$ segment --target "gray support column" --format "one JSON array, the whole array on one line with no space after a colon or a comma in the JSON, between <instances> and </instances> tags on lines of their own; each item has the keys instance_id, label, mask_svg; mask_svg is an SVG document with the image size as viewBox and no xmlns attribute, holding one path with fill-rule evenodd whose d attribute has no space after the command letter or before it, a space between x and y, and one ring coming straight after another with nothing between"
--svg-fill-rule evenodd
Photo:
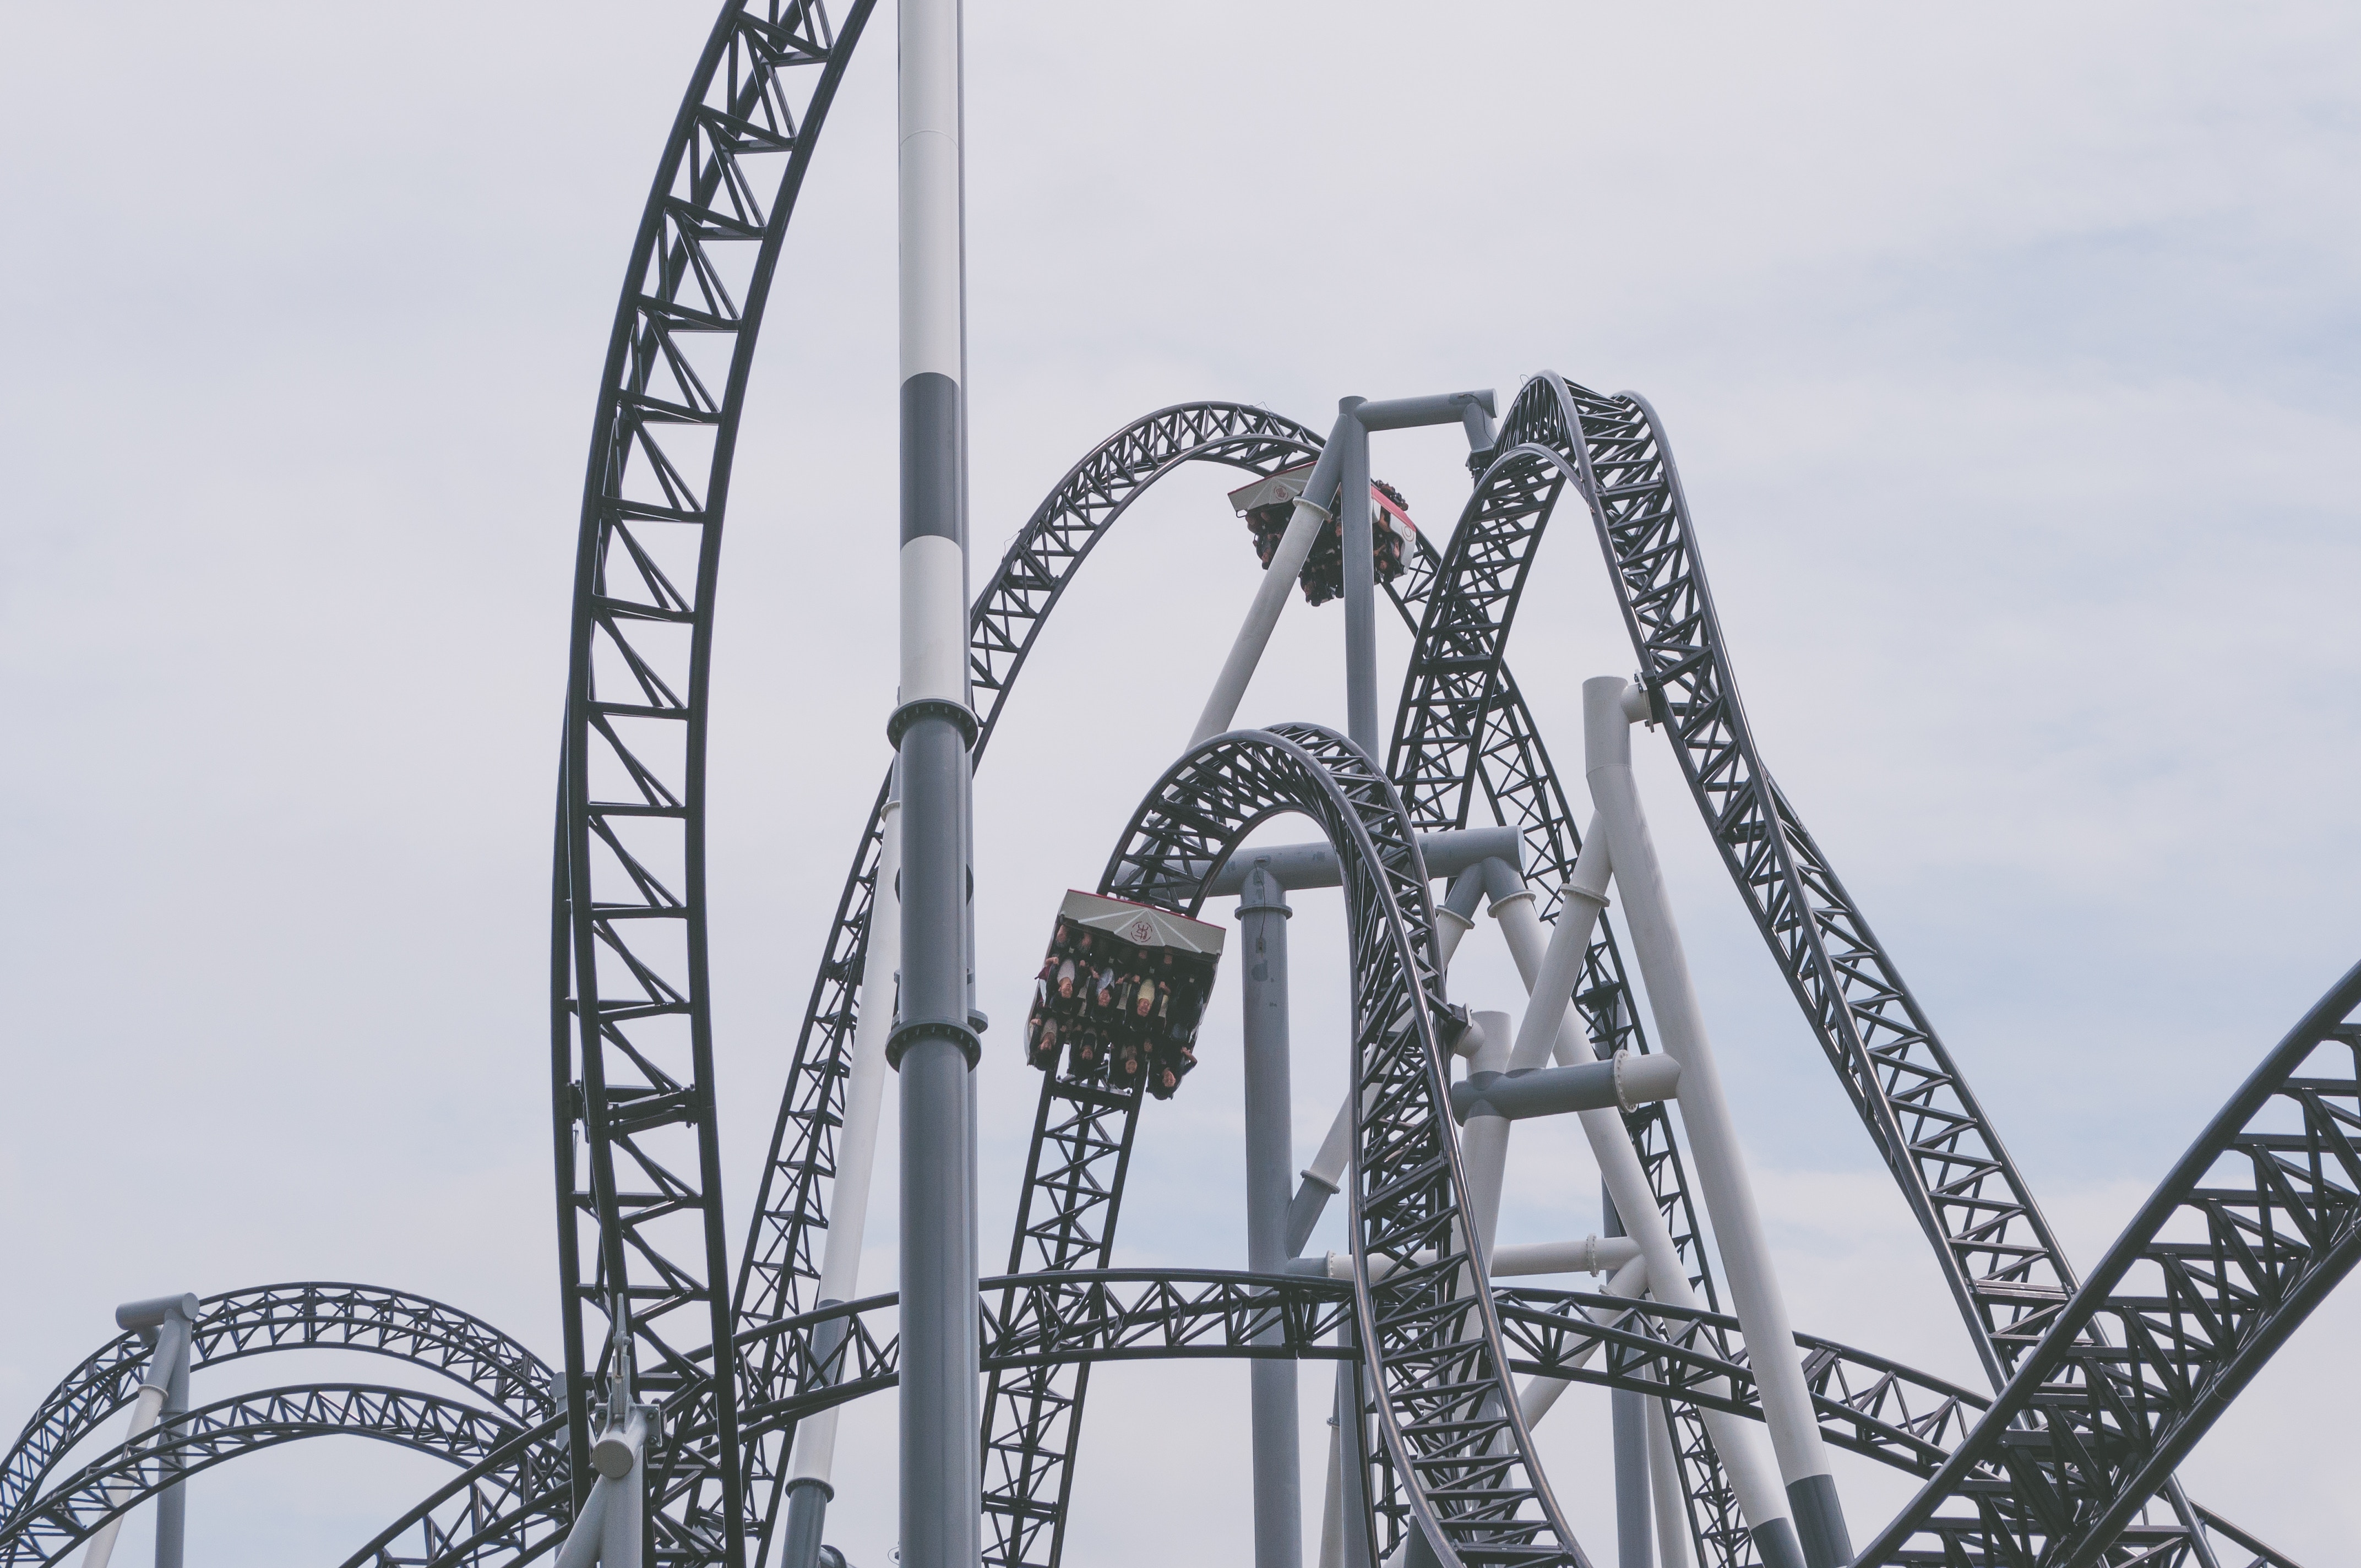
<instances>
[{"instance_id":1,"label":"gray support column","mask_svg":"<svg viewBox=\"0 0 2361 1568\"><path fill-rule=\"evenodd\" d=\"M1248 1267L1258 1273L1282 1273L1289 1256L1288 1218L1290 1200L1291 1124L1287 933L1290 914L1283 887L1266 866L1250 866L1237 912L1241 926ZM1292 1360L1257 1359L1250 1363L1256 1568L1300 1568L1301 1552L1300 1431L1296 1365ZM1277 1343L1284 1333L1276 1324L1261 1339Z\"/></svg>"},{"instance_id":2,"label":"gray support column","mask_svg":"<svg viewBox=\"0 0 2361 1568\"><path fill-rule=\"evenodd\" d=\"M118 1327L138 1332L152 1350L134 1406L127 1440L135 1442L188 1408L188 1375L193 1326L200 1313L200 1302L193 1293L126 1303L115 1310ZM125 1516L119 1514L93 1532L82 1558L87 1568L107 1568ZM169 1544L176 1568L180 1561L183 1533L175 1516L175 1529L166 1531L162 1511L168 1500L181 1494L177 1484L159 1502L158 1550L159 1562ZM120 1501L128 1487L110 1487L110 1500Z\"/></svg>"},{"instance_id":3,"label":"gray support column","mask_svg":"<svg viewBox=\"0 0 2361 1568\"><path fill-rule=\"evenodd\" d=\"M1619 1568L1651 1568L1653 1563L1646 1397L1633 1390L1611 1390L1611 1420ZM1602 1234L1611 1237L1626 1234L1611 1195L1601 1186Z\"/></svg>"},{"instance_id":4,"label":"gray support column","mask_svg":"<svg viewBox=\"0 0 2361 1568\"><path fill-rule=\"evenodd\" d=\"M193 1313L189 1313L159 1347L159 1354L169 1348L172 1352L166 1396L159 1423L167 1436L179 1426L179 1419L188 1411ZM186 1531L187 1482L178 1480L162 1491L158 1499L155 1548L156 1568L182 1568ZM179 1474L186 1464L177 1453L167 1457L163 1467L168 1474Z\"/></svg>"},{"instance_id":5,"label":"gray support column","mask_svg":"<svg viewBox=\"0 0 2361 1568\"><path fill-rule=\"evenodd\" d=\"M1356 416L1366 399L1349 396L1339 400L1338 438L1347 443L1340 457L1336 519L1341 522L1342 583L1345 624L1347 707L1347 736L1372 758L1380 760L1375 643L1376 634L1375 586L1367 430Z\"/></svg>"},{"instance_id":6,"label":"gray support column","mask_svg":"<svg viewBox=\"0 0 2361 1568\"><path fill-rule=\"evenodd\" d=\"M901 1019L887 1042L887 1061L900 1072L901 1212L900 1541L903 1568L976 1568L982 1554L971 1072L980 1054L969 1003L969 750L978 731L967 692L961 25L961 0L898 0L900 406L899 701L888 730L898 750L902 793Z\"/></svg>"},{"instance_id":7,"label":"gray support column","mask_svg":"<svg viewBox=\"0 0 2361 1568\"><path fill-rule=\"evenodd\" d=\"M1634 950L1664 1053L1682 1065L1679 1104L1697 1173L1756 1377L1761 1401L1807 1568L1839 1568L1853 1559L1846 1525L1789 1318L1686 960L1631 764L1630 726L1647 712L1644 693L1611 675L1583 683L1587 773Z\"/></svg>"}]
</instances>

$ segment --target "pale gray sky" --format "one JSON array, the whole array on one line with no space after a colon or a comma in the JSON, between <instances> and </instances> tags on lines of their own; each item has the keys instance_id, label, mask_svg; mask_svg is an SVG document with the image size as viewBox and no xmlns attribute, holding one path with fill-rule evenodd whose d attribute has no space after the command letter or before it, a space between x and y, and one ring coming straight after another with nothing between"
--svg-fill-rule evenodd
<instances>
[{"instance_id":1,"label":"pale gray sky","mask_svg":"<svg viewBox=\"0 0 2361 1568\"><path fill-rule=\"evenodd\" d=\"M1141 411L1192 397L1246 399L1323 425L1335 400L1564 375L1648 393L1669 424L1764 756L1884 937L2086 1266L2255 1059L2361 950L2356 436L2361 19L2338 5L1672 8L1290 5L976 6L970 14L971 330L977 577L1074 456ZM409 1286L487 1314L555 1355L544 1011L548 826L581 461L616 289L654 160L711 15L709 5L70 6L0 7L0 274L18 303L0 422L0 668L11 691L0 1116L0 1427L10 1431L135 1296L322 1277ZM712 890L728 1192L742 1216L836 887L887 753L894 363L890 16L875 26L828 129L774 298L741 451L716 651ZM1056 890L1093 879L1117 828L1185 734L1256 574L1242 532L1202 476L1142 504L1059 610L979 782L987 1008L1009 1018ZM1966 1376L1966 1347L1926 1258L1658 749L1641 768L1801 1326ZM1097 1378L1074 1561L1170 1563L1245 1550L1242 1372L1140 1366ZM2350 1556L2361 1306L2338 1299L2284 1352L2183 1472L2198 1495L2316 1566ZM334 1562L434 1480L433 1463L357 1444L312 1443L208 1475L192 1508L192 1565ZM1191 1092L1148 1119L1121 1250L1173 1264L1241 1262L1234 1037L1217 1031ZM1631 665L1587 539L1559 531L1522 612L1513 660L1561 758L1578 749L1578 681ZM1299 1119L1308 1152L1339 1081L1334 911L1299 915ZM1341 719L1335 613L1295 609L1243 718ZM853 1420L836 1537L868 1568L891 1548L891 1404ZM1580 1234L1594 1223L1587 1160L1532 1138L1503 1235ZM986 1235L1005 1234L1033 1087L1005 1043L987 1059ZM1376 463L1439 534L1466 488L1448 439L1389 437ZM1546 1441L1593 1549L1606 1542L1596 1409L1569 1398ZM1455 981L1477 1005L1509 1006L1515 981L1487 937ZM1848 1468L1857 1534L1899 1493ZM385 1375L294 1356L256 1376ZM890 1223L867 1277L891 1285Z\"/></svg>"}]
</instances>

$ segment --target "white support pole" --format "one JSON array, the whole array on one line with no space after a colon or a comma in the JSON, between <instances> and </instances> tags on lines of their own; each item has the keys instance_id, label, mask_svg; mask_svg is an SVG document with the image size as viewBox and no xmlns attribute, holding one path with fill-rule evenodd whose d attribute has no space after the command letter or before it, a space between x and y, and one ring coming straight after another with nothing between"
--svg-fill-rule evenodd
<instances>
[{"instance_id":1,"label":"white support pole","mask_svg":"<svg viewBox=\"0 0 2361 1568\"><path fill-rule=\"evenodd\" d=\"M611 1428L592 1445L592 1465L610 1492L600 1524L599 1563L602 1568L641 1568L643 1561L645 1472L644 1455L647 1429L646 1408L634 1406L628 1413L620 1431Z\"/></svg>"},{"instance_id":2,"label":"white support pole","mask_svg":"<svg viewBox=\"0 0 2361 1568\"><path fill-rule=\"evenodd\" d=\"M1853 1556L1828 1462L1744 1161L1631 767L1631 725L1648 712L1645 694L1617 676L1584 682L1586 773L1603 828L1633 947L1664 1052L1681 1064L1680 1110L1757 1385L1808 1568L1841 1568Z\"/></svg>"},{"instance_id":3,"label":"white support pole","mask_svg":"<svg viewBox=\"0 0 2361 1568\"><path fill-rule=\"evenodd\" d=\"M605 1514L614 1490L614 1484L601 1478L595 1481L555 1557L555 1568L593 1568L598 1561L602 1543Z\"/></svg>"},{"instance_id":4,"label":"white support pole","mask_svg":"<svg viewBox=\"0 0 2361 1568\"><path fill-rule=\"evenodd\" d=\"M1692 1568L1694 1561L1690 1523L1664 1401L1653 1397L1646 1400L1650 1452L1650 1481L1654 1510L1659 1568Z\"/></svg>"},{"instance_id":5,"label":"white support pole","mask_svg":"<svg viewBox=\"0 0 2361 1568\"><path fill-rule=\"evenodd\" d=\"M1647 1264L1651 1293L1659 1302L1686 1308L1703 1307L1686 1276L1636 1152L1616 1110L1579 1112L1579 1119L1610 1197ZM1775 1464L1752 1423L1719 1411L1706 1411L1703 1416L1736 1492L1740 1508L1767 1568L1806 1568ZM1528 889L1495 900L1491 907L1525 984L1532 989L1540 974L1547 946ZM1596 1059L1570 1005L1563 1011L1553 1052L1561 1066Z\"/></svg>"},{"instance_id":6,"label":"white support pole","mask_svg":"<svg viewBox=\"0 0 2361 1568\"><path fill-rule=\"evenodd\" d=\"M135 1443L153 1429L161 1411L167 1390L161 1382L143 1383L135 1402L126 1440L126 1446ZM86 1568L107 1568L126 1516L119 1513L101 1526L91 1538L82 1559ZM119 1499L132 1489L126 1485L109 1487L110 1502ZM151 1376L161 1376L161 1372L151 1372Z\"/></svg>"},{"instance_id":7,"label":"white support pole","mask_svg":"<svg viewBox=\"0 0 2361 1568\"><path fill-rule=\"evenodd\" d=\"M887 1067L885 1047L894 1026L900 957L900 805L897 790L886 798L861 981L859 1015L847 1081L835 1176L815 1304L823 1308L854 1299L858 1290ZM820 1550L827 1504L832 1497L832 1465L841 1407L831 1405L797 1423L785 1486L788 1510L781 1568L815 1568Z\"/></svg>"},{"instance_id":8,"label":"white support pole","mask_svg":"<svg viewBox=\"0 0 2361 1568\"><path fill-rule=\"evenodd\" d=\"M1191 739L1189 750L1228 729L1314 542L1332 514L1324 506L1314 503L1311 488L1295 500L1289 526L1278 545ZM1311 485L1319 485L1324 463L1315 469Z\"/></svg>"}]
</instances>

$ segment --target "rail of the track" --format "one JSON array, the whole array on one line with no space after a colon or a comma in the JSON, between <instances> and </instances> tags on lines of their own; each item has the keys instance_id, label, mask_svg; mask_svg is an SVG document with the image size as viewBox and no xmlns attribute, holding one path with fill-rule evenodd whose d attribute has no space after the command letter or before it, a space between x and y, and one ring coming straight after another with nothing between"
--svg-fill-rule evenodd
<instances>
[{"instance_id":1,"label":"rail of the track","mask_svg":"<svg viewBox=\"0 0 2361 1568\"><path fill-rule=\"evenodd\" d=\"M2072 1272L1999 1136L1833 870L1762 763L1743 713L1671 451L1653 411L1635 393L1608 398L1544 372L1526 383L1501 424L1499 445L1454 535L1427 607L1406 685L1393 757L1407 798L1466 816L1470 795L1451 763L1482 743L1488 695L1513 691L1501 661L1534 554L1559 497L1570 484L1588 510L1647 685L1714 840L1846 1090L1925 1233L1996 1388L2043 1337L2075 1287ZM2182 1541L2155 1548L2154 1563L2212 1560L2201 1513L2168 1481L2164 1491L2181 1521Z\"/></svg>"},{"instance_id":2,"label":"rail of the track","mask_svg":"<svg viewBox=\"0 0 2361 1568\"><path fill-rule=\"evenodd\" d=\"M553 899L552 1006L554 1141L572 1485L587 1484L588 1412L627 1343L634 1368L634 1398L662 1403L661 1440L651 1453L651 1527L662 1558L678 1565L743 1563L746 1511L730 1357L702 1354L731 1335L728 1245L719 1187L704 916L704 796L713 597L732 464L755 342L802 178L873 0L850 0L835 16L817 0L733 0L722 7L668 137L635 239L605 362L586 478L574 595Z\"/></svg>"},{"instance_id":3,"label":"rail of the track","mask_svg":"<svg viewBox=\"0 0 2361 1568\"><path fill-rule=\"evenodd\" d=\"M971 613L971 661L983 718L979 759L1046 619L1100 537L1148 487L1189 463L1213 462L1261 474L1317 453L1320 436L1295 422L1240 405L1204 402L1158 411L1101 442L1055 487L1021 530ZM738 1321L741 1335L807 1307L841 1107L883 822L882 785L842 893L800 1035L741 1270ZM1041 1104L1030 1168L1058 1174L1059 1192L1027 1197L1034 1252L1011 1257L1011 1267L1076 1267L1106 1262L1133 1127L1131 1102L1064 1097L1049 1087ZM1489 798L1526 832L1540 888L1554 891L1579 850L1578 837L1534 727L1503 664L1507 693L1489 701L1482 750L1466 759ZM1029 1463L996 1478L1003 1518L1027 1521L994 1548L1010 1562L1057 1560L1070 1476L1038 1441L1016 1446ZM1655 1108L1632 1120L1635 1140L1677 1243L1710 1303L1715 1290L1668 1118ZM1610 933L1603 927L1590 951L1581 1003L1598 1049L1647 1048ZM1727 1544L1744 1535L1700 1427L1686 1416L1682 1431L1704 1535ZM1390 592L1411 626L1438 562L1425 550ZM775 1499L786 1432L751 1445L747 1471ZM1411 806L1421 828L1456 825L1420 804ZM1062 1396L1039 1409L1039 1422L1063 1421L1070 1410ZM750 1363L741 1375L760 1383L765 1370ZM767 1541L767 1516L754 1527ZM1043 1165L1044 1141L1057 1145Z\"/></svg>"},{"instance_id":4,"label":"rail of the track","mask_svg":"<svg viewBox=\"0 0 2361 1568\"><path fill-rule=\"evenodd\" d=\"M253 1452L313 1438L360 1436L403 1446L466 1465L512 1442L525 1431L514 1419L468 1403L415 1390L371 1385L325 1384L263 1390L201 1406L177 1420L169 1437L117 1445L49 1490L0 1532L0 1568L18 1568L54 1562L109 1519L136 1507L170 1481L185 1481L204 1471Z\"/></svg>"},{"instance_id":5,"label":"rail of the track","mask_svg":"<svg viewBox=\"0 0 2361 1568\"><path fill-rule=\"evenodd\" d=\"M2077 1568L2169 1546L2154 1527L2136 1527L2134 1516L2308 1313L2361 1261L2361 965L2356 965L2306 1014L2219 1113L2081 1288L1995 1403L1932 1482L1860 1556L1862 1568L1995 1568L2020 1563ZM2244 1549L2268 1552L2248 1536L2228 1532ZM2082 1332L2104 1321L2111 1333Z\"/></svg>"},{"instance_id":6,"label":"rail of the track","mask_svg":"<svg viewBox=\"0 0 2361 1568\"><path fill-rule=\"evenodd\" d=\"M296 1282L226 1293L203 1299L192 1336L192 1366L199 1369L271 1352L309 1349L351 1350L386 1355L433 1370L461 1384L491 1410L527 1425L545 1418L553 1411L553 1373L531 1351L486 1321L439 1301L405 1292L342 1282ZM13 1521L59 1458L130 1405L153 1357L151 1349L137 1333L126 1332L110 1341L78 1365L45 1397L0 1464L0 1529Z\"/></svg>"},{"instance_id":7,"label":"rail of the track","mask_svg":"<svg viewBox=\"0 0 2361 1568\"><path fill-rule=\"evenodd\" d=\"M1355 1278L1354 1337L1375 1441L1367 1443L1368 1497L1378 1499L1373 1562L1419 1533L1434 1544L1441 1561L1481 1564L1587 1564L1537 1464L1515 1390L1496 1305L1464 1219L1464 1179L1447 1103L1437 1019L1445 1006L1434 958L1431 894L1415 829L1380 766L1332 731L1304 724L1217 736L1177 762L1149 793L1101 878L1100 891L1193 915L1207 880L1245 836L1267 818L1290 811L1310 817L1339 856L1353 968L1350 1099L1356 1108L1349 1194ZM994 1412L1025 1398L988 1405L987 1441L1006 1431ZM985 1507L994 1506L989 1459Z\"/></svg>"}]
</instances>

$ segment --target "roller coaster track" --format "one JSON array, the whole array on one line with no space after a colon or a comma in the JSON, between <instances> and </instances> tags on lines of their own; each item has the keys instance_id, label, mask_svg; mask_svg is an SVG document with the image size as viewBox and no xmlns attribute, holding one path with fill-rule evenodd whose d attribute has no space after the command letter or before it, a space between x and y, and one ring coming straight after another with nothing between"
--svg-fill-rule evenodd
<instances>
[{"instance_id":1,"label":"roller coaster track","mask_svg":"<svg viewBox=\"0 0 2361 1568\"><path fill-rule=\"evenodd\" d=\"M1927 1235L1995 1388L2045 1334L2075 1286L2072 1272L1999 1136L1833 870L1760 761L1740 700L1670 448L1653 411L1636 393L1608 398L1544 372L1520 390L1430 593L1398 723L1392 770L1428 815L1467 814L1466 759L1494 745L1488 707L1514 693L1501 661L1533 557L1557 499L1570 482L1589 510L1646 685L1718 849L1862 1121ZM2169 1481L2164 1490L2181 1519L2179 1551L2212 1562L2202 1517Z\"/></svg>"},{"instance_id":2,"label":"roller coaster track","mask_svg":"<svg viewBox=\"0 0 2361 1568\"><path fill-rule=\"evenodd\" d=\"M1421 1533L1446 1563L1522 1565L1587 1563L1537 1464L1511 1379L1496 1306L1466 1226L1459 1149L1448 1112L1437 1018L1445 1008L1433 937L1430 891L1415 830L1383 771L1340 736L1313 725L1293 725L1217 737L1177 762L1150 792L1100 881L1100 891L1193 915L1205 882L1256 825L1284 811L1310 816L1339 856L1353 968L1351 1102L1356 1107L1350 1190L1356 1303L1354 1333L1378 1441L1368 1445L1367 1497L1378 1499L1373 1562ZM1004 1433L996 1404L987 1406L987 1442ZM987 1457L986 1508L994 1497Z\"/></svg>"},{"instance_id":3,"label":"roller coaster track","mask_svg":"<svg viewBox=\"0 0 2361 1568\"><path fill-rule=\"evenodd\" d=\"M1347 1282L1306 1277L1142 1269L1026 1273L983 1280L983 1364L989 1372L1129 1360L1224 1358L1351 1359L1356 1353L1332 1338L1353 1301ZM1690 1401L1759 1420L1761 1409L1736 1319L1724 1314L1671 1308L1590 1292L1496 1287L1492 1292L1512 1371ZM1895 1468L1930 1477L1991 1400L1913 1369L1826 1339L1796 1336L1828 1440ZM800 1315L759 1331L782 1342L774 1385L747 1389L746 1429L754 1432L895 1387L897 1377L896 1296L889 1293Z\"/></svg>"},{"instance_id":4,"label":"roller coaster track","mask_svg":"<svg viewBox=\"0 0 2361 1568\"><path fill-rule=\"evenodd\" d=\"M2133 1525L2134 1515L2312 1308L2361 1260L2361 966L2356 966L2295 1026L2216 1116L2062 1310L1989 1412L1930 1484L1860 1557L1863 1565L2041 1564L2041 1568L2084 1568L2115 1551L2152 1547L2156 1530ZM2257 1542L2232 1532L2242 1546L2263 1552ZM2110 1333L2084 1332L2103 1321Z\"/></svg>"},{"instance_id":5,"label":"roller coaster track","mask_svg":"<svg viewBox=\"0 0 2361 1568\"><path fill-rule=\"evenodd\" d=\"M126 1511L164 1486L260 1449L318 1437L358 1436L393 1442L467 1466L522 1435L512 1419L436 1395L370 1385L319 1385L266 1390L200 1407L179 1419L170 1436L115 1446L27 1507L0 1532L0 1564L7 1568L54 1562L108 1519ZM176 1475L165 1468L177 1460Z\"/></svg>"},{"instance_id":6,"label":"roller coaster track","mask_svg":"<svg viewBox=\"0 0 2361 1568\"><path fill-rule=\"evenodd\" d=\"M207 1367L273 1351L334 1349L384 1354L432 1370L463 1384L495 1412L525 1425L546 1419L553 1411L553 1375L531 1351L480 1319L428 1298L374 1287L334 1282L303 1282L251 1288L205 1299L192 1335L192 1367ZM126 1332L86 1358L44 1398L0 1465L0 1530L14 1522L58 1458L93 1433L101 1423L128 1407L148 1368L152 1352L137 1334Z\"/></svg>"},{"instance_id":7,"label":"roller coaster track","mask_svg":"<svg viewBox=\"0 0 2361 1568\"><path fill-rule=\"evenodd\" d=\"M1321 436L1293 421L1238 404L1196 403L1159 410L1102 441L1051 490L1018 533L971 613L971 668L983 709L979 762L1033 642L1093 545L1148 487L1191 462L1212 462L1262 474L1317 453ZM813 1238L827 1226L824 1182L834 1178L834 1132L840 1124L882 834L884 792L882 784L843 891L798 1039L738 1283L740 1335L809 1306L806 1290L818 1273ZM1032 1209L1033 1253L1013 1253L1010 1268L1068 1269L1106 1263L1112 1233L1101 1228L1119 1202L1133 1108L1128 1099L1044 1092L1027 1190L1043 1168L1041 1147L1064 1183L1062 1201ZM1509 694L1490 703L1488 744L1474 767L1488 794L1523 825L1546 889L1560 883L1580 844L1535 729L1503 665ZM1710 1303L1715 1288L1667 1117L1653 1107L1633 1121L1634 1136L1675 1238ZM1591 949L1582 1003L1598 1049L1647 1048L1610 936L1603 929ZM1055 1562L1063 1517L1063 1469L1038 1444L1026 1448L1031 1466L1004 1478L1009 1515L1039 1521ZM1700 1429L1684 1435L1711 1532L1731 1542L1744 1538ZM1390 591L1407 624L1434 576L1436 559L1426 547ZM775 1497L786 1433L750 1446L747 1469ZM759 1384L765 1370L751 1364L741 1374ZM1428 813L1420 827L1455 826ZM767 1539L767 1514L752 1527ZM1021 1532L1029 1547L1041 1531Z\"/></svg>"},{"instance_id":8,"label":"roller coaster track","mask_svg":"<svg viewBox=\"0 0 2361 1568\"><path fill-rule=\"evenodd\" d=\"M716 1127L705 929L704 795L713 599L731 467L752 355L788 222L826 115L872 5L852 0L838 25L816 0L724 5L668 138L635 239L606 360L588 467L574 596L553 909L553 1080L562 1302L572 1484L588 1482L588 1413L622 1342L631 1349L634 1397L664 1405L663 1440L651 1455L651 1517L660 1561L679 1564L744 1562L745 1499L730 1358L695 1354L729 1342L732 1327Z\"/></svg>"}]
</instances>

